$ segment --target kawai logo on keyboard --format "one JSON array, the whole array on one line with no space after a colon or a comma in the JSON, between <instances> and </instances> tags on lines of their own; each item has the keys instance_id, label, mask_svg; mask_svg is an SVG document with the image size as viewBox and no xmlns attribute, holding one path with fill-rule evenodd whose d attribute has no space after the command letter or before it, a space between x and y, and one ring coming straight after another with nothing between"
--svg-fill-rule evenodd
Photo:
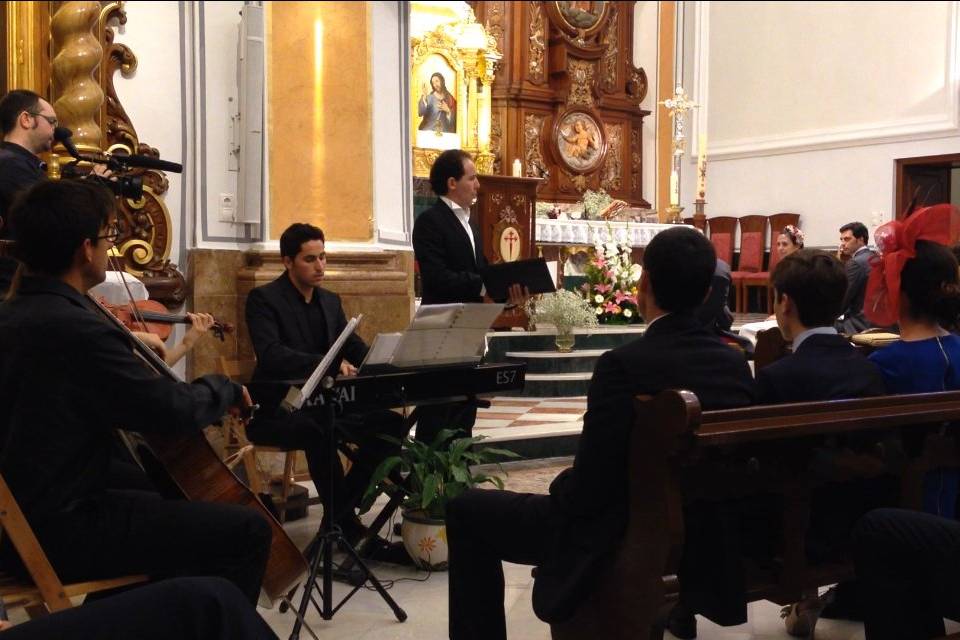
<instances>
[{"instance_id":1,"label":"kawai logo on keyboard","mask_svg":"<svg viewBox=\"0 0 960 640\"><path fill-rule=\"evenodd\" d=\"M352 403L356 401L356 389L355 385L336 387L330 391L332 401L339 406L345 403ZM325 402L323 393L317 393L305 403L307 407L323 406Z\"/></svg>"}]
</instances>

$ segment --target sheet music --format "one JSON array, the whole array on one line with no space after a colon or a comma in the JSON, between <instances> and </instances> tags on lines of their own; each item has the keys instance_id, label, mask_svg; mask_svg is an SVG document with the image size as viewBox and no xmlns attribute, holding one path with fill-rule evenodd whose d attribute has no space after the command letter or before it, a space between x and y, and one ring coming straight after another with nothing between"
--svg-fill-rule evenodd
<instances>
[{"instance_id":1,"label":"sheet music","mask_svg":"<svg viewBox=\"0 0 960 640\"><path fill-rule=\"evenodd\" d=\"M408 367L460 363L478 363L484 354L486 333L503 309L503 304L461 303L455 304L422 306L406 331L402 334L388 363L398 367Z\"/></svg>"},{"instance_id":2,"label":"sheet music","mask_svg":"<svg viewBox=\"0 0 960 640\"><path fill-rule=\"evenodd\" d=\"M338 357L345 342L355 330L363 316L361 314L349 321L321 361L301 389L294 387L289 389L282 406L291 411L301 409L306 399L311 397L333 361Z\"/></svg>"}]
</instances>

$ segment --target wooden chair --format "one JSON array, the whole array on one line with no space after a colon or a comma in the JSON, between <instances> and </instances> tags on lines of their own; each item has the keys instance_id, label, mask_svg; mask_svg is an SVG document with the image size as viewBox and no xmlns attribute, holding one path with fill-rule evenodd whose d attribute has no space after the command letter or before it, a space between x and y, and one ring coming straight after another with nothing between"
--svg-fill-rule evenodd
<instances>
[{"instance_id":1,"label":"wooden chair","mask_svg":"<svg viewBox=\"0 0 960 640\"><path fill-rule=\"evenodd\" d=\"M225 441L228 448L233 448L235 452L223 460L231 470L238 464L242 462L250 489L257 495L271 494L270 485L273 478L265 478L257 459L257 452L274 453L285 453L283 474L280 479L281 493L278 507L281 524L285 521L287 506L295 480L294 473L296 451L269 446L253 445L247 438L243 422L228 416L223 419ZM221 373L240 383L250 382L256 363L255 359L236 360L220 357Z\"/></svg>"},{"instance_id":2,"label":"wooden chair","mask_svg":"<svg viewBox=\"0 0 960 640\"><path fill-rule=\"evenodd\" d=\"M731 273L732 283L736 292L736 312L744 314L747 310L747 296L750 286L761 286L766 287L769 279L769 272L763 271L765 233L768 220L766 216L760 215L751 215L739 218L740 234L740 258L737 270ZM768 296L764 296L765 311L769 313Z\"/></svg>"},{"instance_id":3,"label":"wooden chair","mask_svg":"<svg viewBox=\"0 0 960 640\"><path fill-rule=\"evenodd\" d=\"M782 229L788 225L799 226L800 215L795 213L777 213L767 217L770 224L770 257L767 272L772 273L780 258L776 248L777 239ZM768 309L772 309L773 303L773 288L768 286Z\"/></svg>"},{"instance_id":4,"label":"wooden chair","mask_svg":"<svg viewBox=\"0 0 960 640\"><path fill-rule=\"evenodd\" d=\"M715 249L718 259L724 260L727 264L732 266L734 251L734 240L738 223L738 218L729 216L719 216L707 219L707 224L708 236Z\"/></svg>"},{"instance_id":5,"label":"wooden chair","mask_svg":"<svg viewBox=\"0 0 960 640\"><path fill-rule=\"evenodd\" d=\"M4 534L9 537L17 553L33 581L24 581L9 573L0 572L0 597L5 607L26 607L31 615L57 611L73 607L70 598L91 593L144 582L149 578L143 575L136 575L64 585L56 574L4 479L0 475L0 525Z\"/></svg>"}]
</instances>

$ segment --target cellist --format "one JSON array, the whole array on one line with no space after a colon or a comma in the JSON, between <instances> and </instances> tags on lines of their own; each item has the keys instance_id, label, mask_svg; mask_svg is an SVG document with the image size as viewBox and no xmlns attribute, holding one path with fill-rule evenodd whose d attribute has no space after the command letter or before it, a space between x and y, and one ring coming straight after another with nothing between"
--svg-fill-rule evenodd
<instances>
[{"instance_id":1,"label":"cellist","mask_svg":"<svg viewBox=\"0 0 960 640\"><path fill-rule=\"evenodd\" d=\"M170 433L203 428L230 410L237 411L251 405L246 389L222 376L208 374L188 384L161 377L133 355L130 335L106 321L84 294L105 277L108 252L117 236L114 197L103 186L82 181L47 181L34 186L22 196L9 215L18 234L14 252L26 269L15 295L0 308L0 469L58 575L66 582L142 573L158 578L189 575L220 576L232 581L252 603L256 603L268 556L272 531L255 510L235 505L164 500L154 493L107 489L107 476L114 428L122 427L144 432ZM14 571L19 563L11 548L0 548L0 565Z\"/></svg>"}]
</instances>

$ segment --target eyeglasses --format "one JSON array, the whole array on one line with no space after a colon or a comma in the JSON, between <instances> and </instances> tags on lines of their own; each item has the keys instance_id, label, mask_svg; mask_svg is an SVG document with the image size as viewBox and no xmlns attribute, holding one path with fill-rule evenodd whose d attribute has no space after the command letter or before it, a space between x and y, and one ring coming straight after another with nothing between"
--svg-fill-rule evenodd
<instances>
[{"instance_id":1,"label":"eyeglasses","mask_svg":"<svg viewBox=\"0 0 960 640\"><path fill-rule=\"evenodd\" d=\"M26 112L30 115L37 117L41 117L47 121L50 126L55 127L58 125L58 119L52 116L48 116L44 114L31 112Z\"/></svg>"},{"instance_id":2,"label":"eyeglasses","mask_svg":"<svg viewBox=\"0 0 960 640\"><path fill-rule=\"evenodd\" d=\"M113 223L107 226L105 234L97 236L97 239L103 239L107 240L111 242L116 242L119 238L121 233L121 229L118 223Z\"/></svg>"}]
</instances>

